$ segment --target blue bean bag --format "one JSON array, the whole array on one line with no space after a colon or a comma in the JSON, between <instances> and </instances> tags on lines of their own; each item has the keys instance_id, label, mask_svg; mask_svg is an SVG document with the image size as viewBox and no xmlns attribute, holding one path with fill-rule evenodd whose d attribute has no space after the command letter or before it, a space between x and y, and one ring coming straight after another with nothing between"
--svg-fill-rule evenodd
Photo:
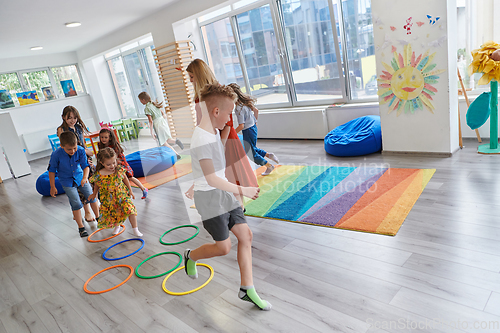
<instances>
[{"instance_id":1,"label":"blue bean bag","mask_svg":"<svg viewBox=\"0 0 500 333\"><path fill-rule=\"evenodd\" d=\"M50 187L49 172L47 171L45 172L39 176L36 182L36 189L41 195L46 196L50 196ZM56 172L55 179L55 183L58 195L60 194L64 194L65 192L61 184L60 183Z\"/></svg>"},{"instance_id":2,"label":"blue bean bag","mask_svg":"<svg viewBox=\"0 0 500 333\"><path fill-rule=\"evenodd\" d=\"M339 126L331 131L325 136L324 143L325 151L330 154L336 156L357 156L364 155L380 151L382 148L382 142L380 116L375 116L371 115L357 118Z\"/></svg>"},{"instance_id":3,"label":"blue bean bag","mask_svg":"<svg viewBox=\"0 0 500 333\"><path fill-rule=\"evenodd\" d=\"M164 146L161 146L136 152L126 155L126 159L134 173L134 177L142 177L158 173L172 167L177 161L177 156L176 152L169 148Z\"/></svg>"}]
</instances>

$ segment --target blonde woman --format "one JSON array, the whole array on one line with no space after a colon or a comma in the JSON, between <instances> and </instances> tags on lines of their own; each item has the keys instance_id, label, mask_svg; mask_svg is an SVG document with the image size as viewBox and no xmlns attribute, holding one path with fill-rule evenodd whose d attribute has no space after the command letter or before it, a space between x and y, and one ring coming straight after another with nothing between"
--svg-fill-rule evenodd
<instances>
[{"instance_id":1,"label":"blonde woman","mask_svg":"<svg viewBox=\"0 0 500 333\"><path fill-rule=\"evenodd\" d=\"M233 126L233 120L231 114L230 119L226 124L225 128L220 132L221 140L225 145L225 149L226 169L225 174L228 181L234 184L246 187L258 187L257 179L246 155L245 151ZM195 97L197 121L198 126L201 119L201 109L199 105L199 100L200 92L206 85L216 83L217 81L210 67L201 59L194 59L186 69L193 84L195 92ZM192 187L186 193L187 198L192 198ZM243 199L237 195L237 198L243 207Z\"/></svg>"}]
</instances>

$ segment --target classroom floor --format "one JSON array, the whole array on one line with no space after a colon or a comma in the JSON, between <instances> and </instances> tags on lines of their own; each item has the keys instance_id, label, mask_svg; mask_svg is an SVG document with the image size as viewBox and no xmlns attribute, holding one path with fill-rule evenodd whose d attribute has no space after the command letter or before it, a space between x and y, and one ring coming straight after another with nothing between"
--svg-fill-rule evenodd
<instances>
[{"instance_id":1,"label":"classroom floor","mask_svg":"<svg viewBox=\"0 0 500 333\"><path fill-rule=\"evenodd\" d=\"M11 332L279 332L500 332L500 326L500 180L500 156L477 155L477 141L466 139L465 148L448 158L372 154L368 156L342 159L327 155L320 140L259 140L259 147L277 154L283 164L359 166L387 166L401 168L433 168L437 170L395 237L305 225L275 220L247 217L253 233L253 270L256 289L274 306L270 312L261 311L251 304L238 299L239 279L235 241L229 255L202 261L214 267L215 277L205 288L187 296L170 296L161 289L163 278L141 279L135 276L119 288L99 295L90 295L83 291L84 282L100 270L115 264L128 264L135 268L140 262L156 253L194 248L210 240L189 200L182 195L192 182L189 175L152 189L147 200L140 200L140 189L134 189L139 225L146 246L136 254L123 260L109 262L100 258L104 250L119 241L134 237L128 220L125 232L114 239L99 243L91 243L79 236L65 195L42 197L36 192L34 184L38 176L46 170L48 157L30 162L33 174L0 184L0 333ZM200 234L189 242L171 246L160 245L159 237L171 227L193 223L201 228ZM108 270L91 281L88 287L94 290L110 288L124 280L130 274L127 268ZM163 255L146 262L139 271L144 275L155 275L175 266L178 260L175 255ZM180 291L196 288L209 276L203 267L198 280L190 280L181 270L168 280L169 288ZM126 153L155 146L152 138L142 138L126 142ZM116 257L135 251L141 243L133 241L114 247L107 256ZM192 227L176 230L163 239L167 242L174 242L193 235Z\"/></svg>"}]
</instances>

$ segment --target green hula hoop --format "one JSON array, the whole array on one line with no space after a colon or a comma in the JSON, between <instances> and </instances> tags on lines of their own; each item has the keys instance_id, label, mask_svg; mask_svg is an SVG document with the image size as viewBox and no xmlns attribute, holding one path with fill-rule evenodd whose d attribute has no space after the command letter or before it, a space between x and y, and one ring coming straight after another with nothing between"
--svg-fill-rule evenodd
<instances>
[{"instance_id":1,"label":"green hula hoop","mask_svg":"<svg viewBox=\"0 0 500 333\"><path fill-rule=\"evenodd\" d=\"M199 228L195 225L180 225L182 226L178 226L171 229L162 234L159 240L161 244L166 245L177 245L188 241L192 239L197 236L199 232ZM185 227L192 227L196 229L197 230L195 234L189 238L186 239L178 242L170 243L163 242L162 239L166 234L172 231L180 228L184 228Z\"/></svg>"},{"instance_id":2,"label":"green hula hoop","mask_svg":"<svg viewBox=\"0 0 500 333\"><path fill-rule=\"evenodd\" d=\"M177 252L173 252L169 251L170 252L162 252L149 257L143 261L136 267L135 272L136 276L143 279L151 279L163 276L171 272L180 266L181 262L182 262L182 258L181 254ZM174 254L178 256L179 257L179 261L176 266L164 273L152 276L143 276L138 273L138 271L142 264L151 259L158 256L162 255L165 254Z\"/></svg>"}]
</instances>

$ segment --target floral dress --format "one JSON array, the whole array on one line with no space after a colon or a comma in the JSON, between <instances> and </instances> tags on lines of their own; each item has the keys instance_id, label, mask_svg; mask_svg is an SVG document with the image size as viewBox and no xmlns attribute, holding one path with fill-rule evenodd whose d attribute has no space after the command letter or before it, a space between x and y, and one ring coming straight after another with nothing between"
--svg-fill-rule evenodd
<instances>
[{"instance_id":1,"label":"floral dress","mask_svg":"<svg viewBox=\"0 0 500 333\"><path fill-rule=\"evenodd\" d=\"M123 177L125 176L125 170L122 166L117 166L116 172L110 175L101 175L100 172L96 172L90 179L89 181L98 185L99 187L99 198L101 203L100 210L100 215L98 223L100 228L109 228L117 226L126 220L129 215L136 215L137 211L129 194L127 187L123 181Z\"/></svg>"}]
</instances>

